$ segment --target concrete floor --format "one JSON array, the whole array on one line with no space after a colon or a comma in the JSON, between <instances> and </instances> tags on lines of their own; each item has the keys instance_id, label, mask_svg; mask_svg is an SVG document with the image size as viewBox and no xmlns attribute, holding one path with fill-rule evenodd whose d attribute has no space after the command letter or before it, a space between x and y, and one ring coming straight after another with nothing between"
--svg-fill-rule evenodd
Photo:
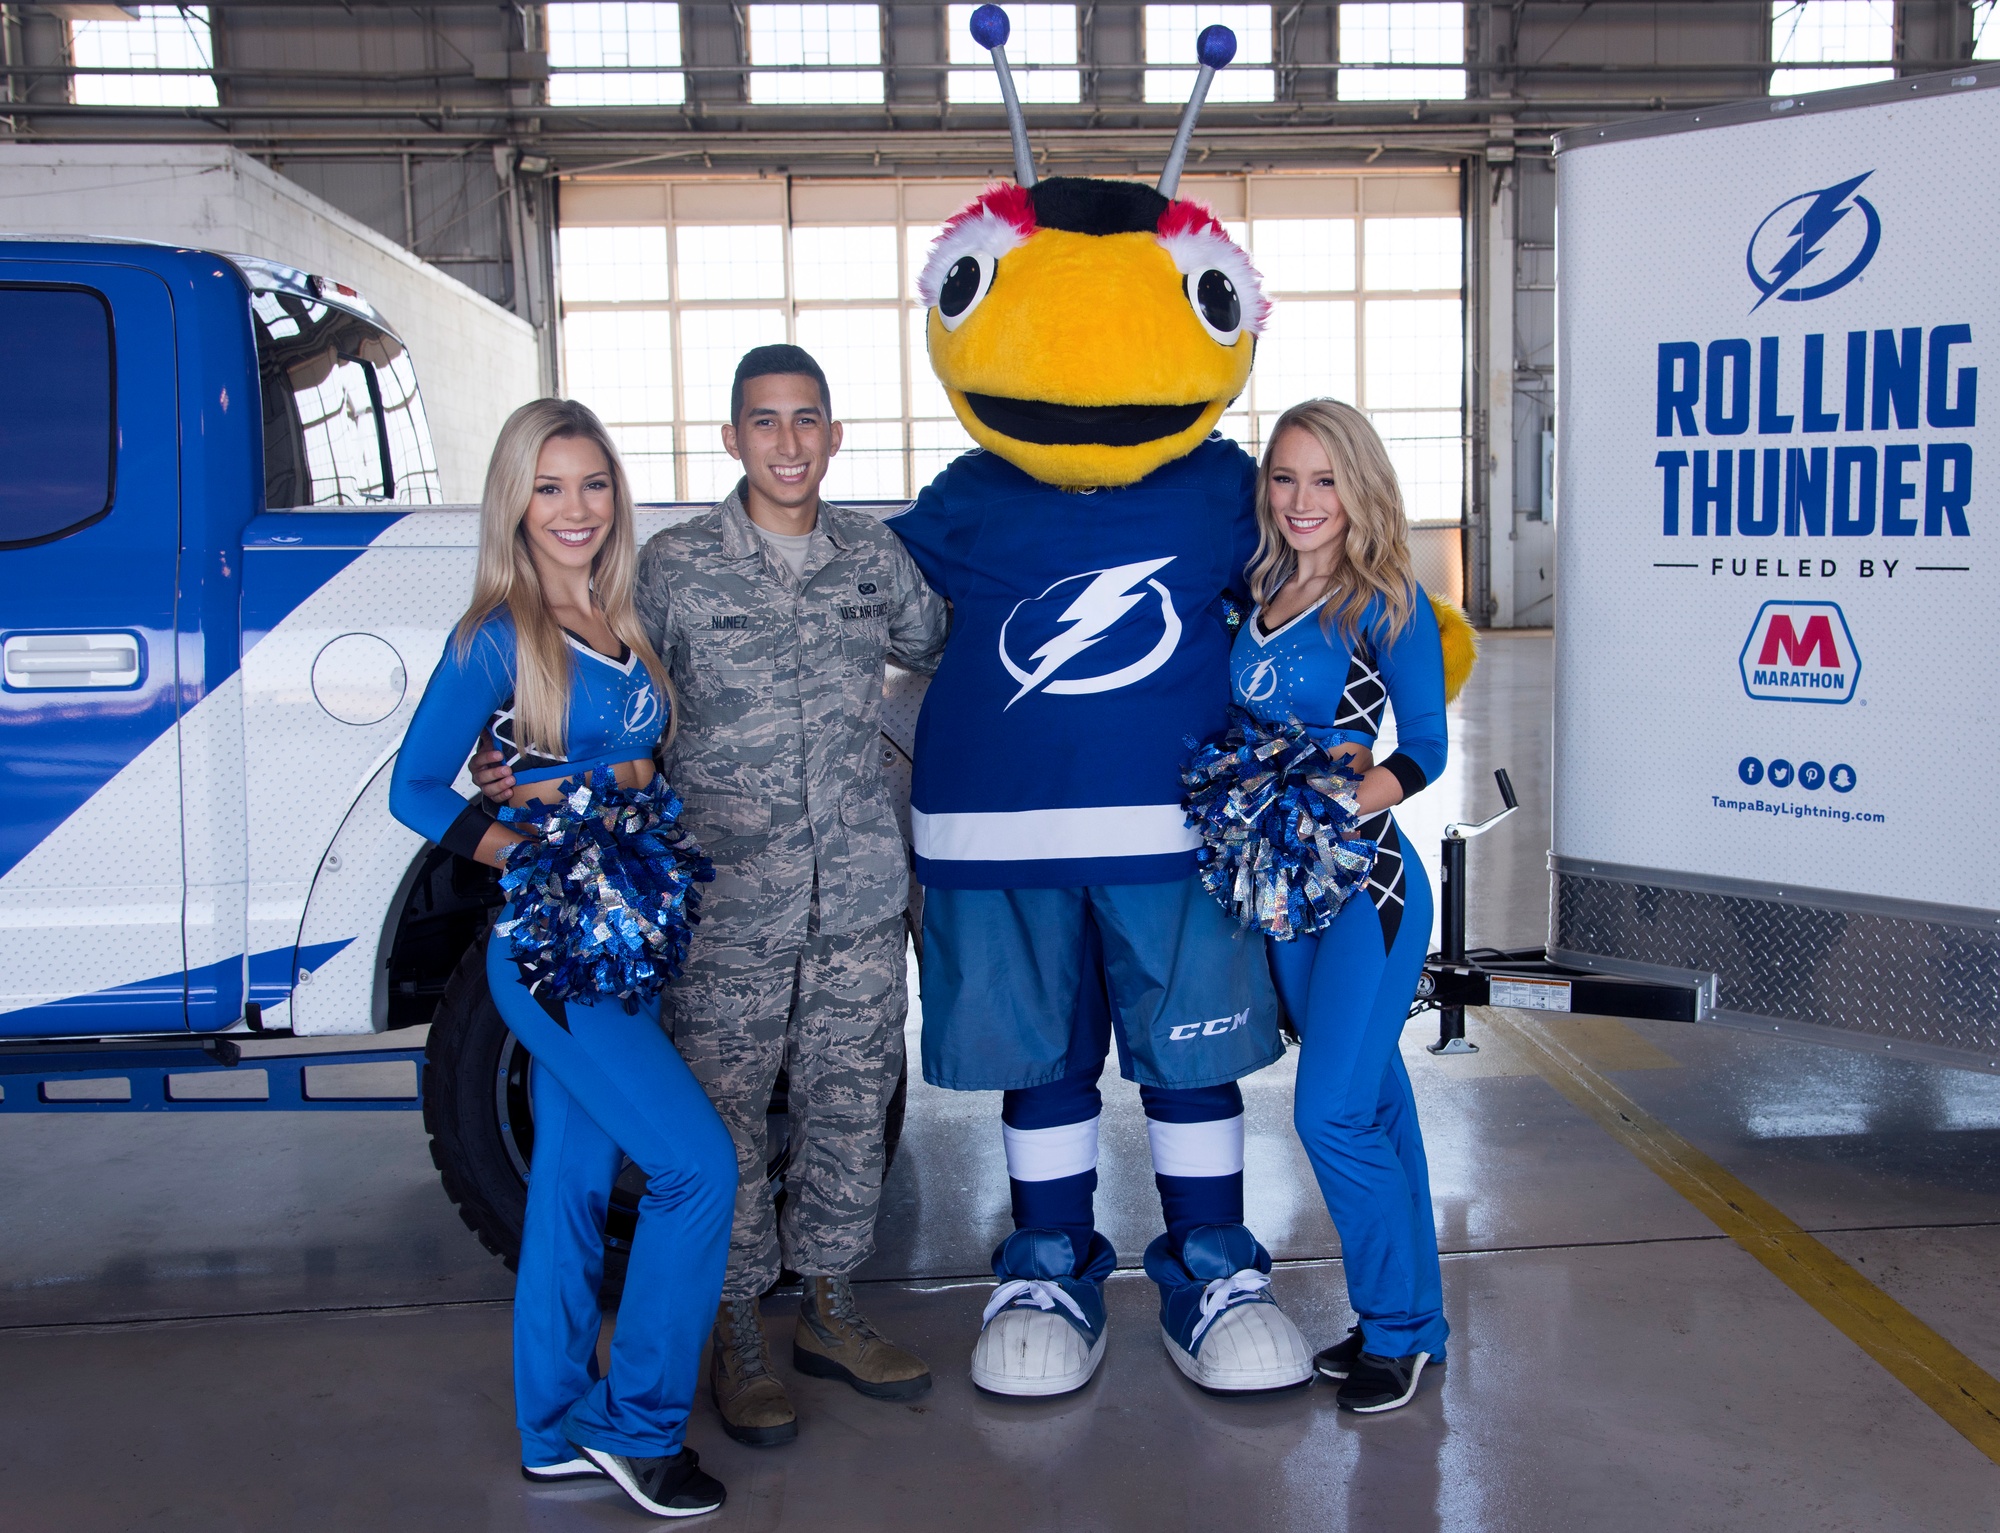
<instances>
[{"instance_id":1,"label":"concrete floor","mask_svg":"<svg viewBox=\"0 0 2000 1533\"><path fill-rule=\"evenodd\" d=\"M1343 1417L1323 1388L1252 1401L1217 1401L1188 1388L1161 1355L1150 1284L1129 1270L1111 1281L1112 1343L1099 1380L1068 1400L1026 1405L977 1396L963 1373L1007 1203L993 1099L916 1086L863 1299L882 1328L932 1358L939 1387L916 1406L880 1405L818 1380L792 1381L805 1426L791 1448L756 1451L728 1442L704 1403L690 1437L732 1493L714 1528L1182 1529L1202 1526L1405 1529L2000 1529L2000 1469L1536 1074L1529 1059L1475 1013L1479 1055L1442 1061L1421 1052L1435 1021L1420 1018L1405 1041L1430 1145L1453 1336L1450 1371L1409 1409L1383 1419ZM135 1529L592 1529L641 1525L606 1487L532 1488L516 1478L509 1378L509 1276L462 1228L438 1189L415 1114L0 1118L0 1526L29 1533ZM2000 1372L2000 1321L1991 1300L2000 1247L2000 1079L1723 1031L1581 1018L1557 1021L1567 1045L1620 1089L1804 1226L1989 1372ZM1444 820L1492 812L1491 767L1509 766L1526 809L1472 849L1472 940L1507 945L1540 941L1546 921L1549 640L1494 637L1456 717L1452 772L1404 816L1412 843L1430 849ZM1290 1061L1248 1081L1250 1220L1280 1261L1274 1289L1318 1345L1349 1324L1334 1234L1289 1129ZM1102 1222L1133 1265L1157 1218L1136 1094L1121 1084L1107 1109ZM771 1301L767 1324L786 1336L790 1302Z\"/></svg>"}]
</instances>

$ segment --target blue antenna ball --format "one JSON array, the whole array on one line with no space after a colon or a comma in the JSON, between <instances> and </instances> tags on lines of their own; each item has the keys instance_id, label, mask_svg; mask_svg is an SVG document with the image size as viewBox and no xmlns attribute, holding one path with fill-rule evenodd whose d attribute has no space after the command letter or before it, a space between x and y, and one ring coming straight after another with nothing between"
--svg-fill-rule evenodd
<instances>
[{"instance_id":1,"label":"blue antenna ball","mask_svg":"<svg viewBox=\"0 0 2000 1533\"><path fill-rule=\"evenodd\" d=\"M1010 35L1010 22L1002 7L992 4L983 4L973 13L970 23L970 30L976 42L985 49L991 49L1004 46ZM1234 45L1232 37L1230 47L1233 55Z\"/></svg>"},{"instance_id":2,"label":"blue antenna ball","mask_svg":"<svg viewBox=\"0 0 2000 1533\"><path fill-rule=\"evenodd\" d=\"M1202 30L1197 39L1197 52L1200 63L1214 69L1220 70L1229 64L1236 55L1237 41L1233 30L1217 23ZM978 23L978 14L974 19L975 31Z\"/></svg>"}]
</instances>

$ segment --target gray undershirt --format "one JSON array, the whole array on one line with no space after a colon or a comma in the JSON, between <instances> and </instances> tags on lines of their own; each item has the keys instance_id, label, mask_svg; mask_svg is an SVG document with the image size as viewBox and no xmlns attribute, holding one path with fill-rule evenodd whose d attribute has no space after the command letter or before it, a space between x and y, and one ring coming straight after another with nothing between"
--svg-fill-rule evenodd
<instances>
[{"instance_id":1,"label":"gray undershirt","mask_svg":"<svg viewBox=\"0 0 2000 1533\"><path fill-rule=\"evenodd\" d=\"M796 580L803 580L811 534L789 535L776 533L752 521L752 525L768 547L790 571Z\"/></svg>"}]
</instances>

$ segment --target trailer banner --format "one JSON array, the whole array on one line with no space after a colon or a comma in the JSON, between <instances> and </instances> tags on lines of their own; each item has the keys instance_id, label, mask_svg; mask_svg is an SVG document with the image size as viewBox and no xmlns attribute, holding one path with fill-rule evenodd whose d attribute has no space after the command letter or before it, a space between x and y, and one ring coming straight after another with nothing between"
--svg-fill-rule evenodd
<instances>
[{"instance_id":1,"label":"trailer banner","mask_svg":"<svg viewBox=\"0 0 2000 1533\"><path fill-rule=\"evenodd\" d=\"M1732 108L1722 125L1564 145L1559 156L1559 561L1554 849L1561 868L1585 862L1788 892L2000 911L2000 814L1994 813L2000 644L2000 446L1988 434L2000 402L1979 392L2000 351L2000 93L1968 78L1898 97L1889 85L1841 109Z\"/></svg>"}]
</instances>

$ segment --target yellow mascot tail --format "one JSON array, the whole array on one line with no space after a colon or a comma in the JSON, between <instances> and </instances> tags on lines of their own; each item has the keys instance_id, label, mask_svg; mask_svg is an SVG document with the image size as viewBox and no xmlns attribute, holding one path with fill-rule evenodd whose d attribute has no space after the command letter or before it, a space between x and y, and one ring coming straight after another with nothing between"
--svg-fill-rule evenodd
<instances>
[{"instance_id":1,"label":"yellow mascot tail","mask_svg":"<svg viewBox=\"0 0 2000 1533\"><path fill-rule=\"evenodd\" d=\"M1430 598L1442 642L1446 701L1456 700L1473 671L1478 653L1478 643L1475 631L1459 607L1432 594Z\"/></svg>"}]
</instances>

